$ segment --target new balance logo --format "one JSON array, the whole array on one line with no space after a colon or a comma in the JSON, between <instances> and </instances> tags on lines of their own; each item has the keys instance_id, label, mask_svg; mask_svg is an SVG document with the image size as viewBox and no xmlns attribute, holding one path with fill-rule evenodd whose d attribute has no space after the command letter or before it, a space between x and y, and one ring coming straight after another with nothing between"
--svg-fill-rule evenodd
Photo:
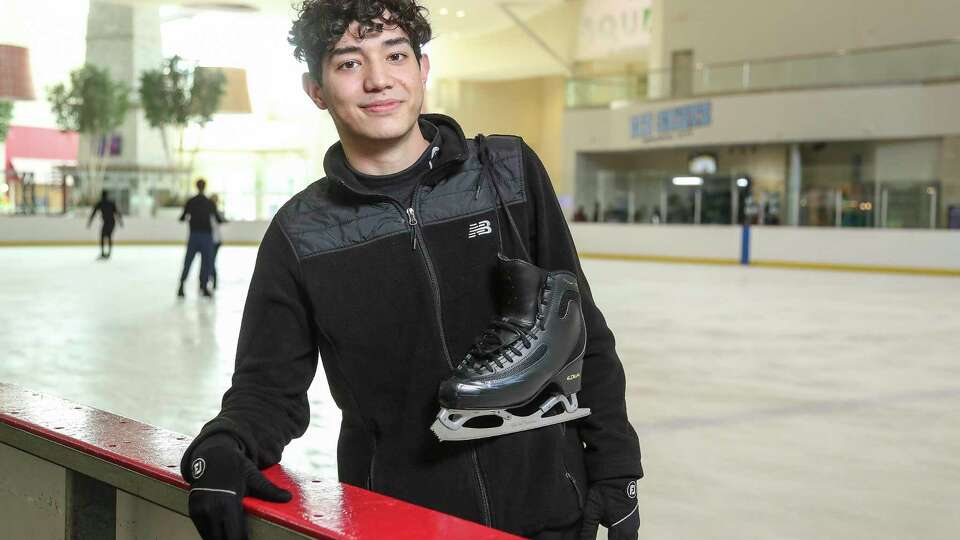
<instances>
[{"instance_id":1,"label":"new balance logo","mask_svg":"<svg viewBox=\"0 0 960 540\"><path fill-rule=\"evenodd\" d=\"M470 224L468 228L468 239L476 237L482 235L488 234L492 232L491 224L489 220L483 220L477 223Z\"/></svg>"}]
</instances>

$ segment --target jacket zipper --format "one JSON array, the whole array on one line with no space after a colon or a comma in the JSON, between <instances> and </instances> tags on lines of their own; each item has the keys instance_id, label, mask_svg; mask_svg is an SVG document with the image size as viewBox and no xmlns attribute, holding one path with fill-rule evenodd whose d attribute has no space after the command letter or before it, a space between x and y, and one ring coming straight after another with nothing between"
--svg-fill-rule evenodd
<instances>
[{"instance_id":1,"label":"jacket zipper","mask_svg":"<svg viewBox=\"0 0 960 540\"><path fill-rule=\"evenodd\" d=\"M422 245L421 253L434 294L434 303L443 353L449 368L454 369L446 341L442 318L439 283L424 241L423 240L421 226L416 216L416 210L419 201L420 187L418 186L414 191L411 207L404 209L402 205L394 199L389 197L379 197L390 201L403 213L407 216L407 224L411 229L413 234L412 243L412 249L416 252L418 244ZM471 450L481 501L481 508L484 526L492 527L491 513L485 485L480 468L475 444ZM370 480L372 485L373 462L371 460L371 471ZM437 169L434 173L447 168L443 166ZM350 190L344 182L340 180L341 185Z\"/></svg>"},{"instance_id":2,"label":"jacket zipper","mask_svg":"<svg viewBox=\"0 0 960 540\"><path fill-rule=\"evenodd\" d=\"M367 486L368 490L373 491L374 489L374 481L375 463L377 452L377 441L375 437L373 439L373 449L370 461Z\"/></svg>"},{"instance_id":3,"label":"jacket zipper","mask_svg":"<svg viewBox=\"0 0 960 540\"><path fill-rule=\"evenodd\" d=\"M574 477L570 473L565 470L564 472L566 477L572 485L576 493L578 502L578 507L583 511L583 495Z\"/></svg>"},{"instance_id":4,"label":"jacket zipper","mask_svg":"<svg viewBox=\"0 0 960 540\"><path fill-rule=\"evenodd\" d=\"M433 292L435 312L439 329L443 353L449 368L454 369L446 341L445 332L442 321L442 308L441 304L439 282L429 254L423 239L421 226L416 217L416 209L420 193L419 188L414 193L414 195L411 207L405 210L408 217L408 225L413 229L413 245L415 250L418 240L421 247L420 252L424 261Z\"/></svg>"},{"instance_id":5,"label":"jacket zipper","mask_svg":"<svg viewBox=\"0 0 960 540\"><path fill-rule=\"evenodd\" d=\"M435 308L443 352L448 365L453 370L453 365L446 341L442 318L439 284L426 245L421 236L423 232L417 219L415 209L418 205L420 192L418 188L414 193L412 206L406 210L408 217L408 224L413 230L413 249L417 250L417 239L420 238L421 251L434 294ZM480 495L482 516L484 525L492 527L491 512L484 481L481 473L477 451L475 444L471 450L473 463Z\"/></svg>"},{"instance_id":6,"label":"jacket zipper","mask_svg":"<svg viewBox=\"0 0 960 540\"><path fill-rule=\"evenodd\" d=\"M414 209L411 207L406 210L408 217L408 224L411 228L412 248L413 252L417 250L417 236L416 232L415 227L418 223L415 213Z\"/></svg>"},{"instance_id":7,"label":"jacket zipper","mask_svg":"<svg viewBox=\"0 0 960 540\"><path fill-rule=\"evenodd\" d=\"M476 449L476 445L472 447L472 457L479 489L481 498L482 508L482 516L484 525L492 528L492 521L490 513L489 503L479 464L479 460Z\"/></svg>"},{"instance_id":8,"label":"jacket zipper","mask_svg":"<svg viewBox=\"0 0 960 540\"><path fill-rule=\"evenodd\" d=\"M577 497L578 507L582 512L585 502L585 500L579 486L571 473L567 469L565 462L565 457L563 453L563 449L561 449L561 463L563 470L565 476L572 485L576 493ZM562 444L566 445L566 425L561 423L560 425L561 429L561 434Z\"/></svg>"}]
</instances>

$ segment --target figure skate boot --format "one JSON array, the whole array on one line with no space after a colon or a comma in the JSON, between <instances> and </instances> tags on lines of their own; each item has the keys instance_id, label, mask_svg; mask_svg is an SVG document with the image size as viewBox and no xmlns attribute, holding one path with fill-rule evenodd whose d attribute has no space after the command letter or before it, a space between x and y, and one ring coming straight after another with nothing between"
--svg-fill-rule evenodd
<instances>
[{"instance_id":1,"label":"figure skate boot","mask_svg":"<svg viewBox=\"0 0 960 540\"><path fill-rule=\"evenodd\" d=\"M581 418L591 414L588 408L578 408L576 393L581 389L581 374L586 342L586 332L576 275L566 271L549 272L524 261L500 257L497 271L498 315L480 337L451 376L441 382L438 393L441 410L431 428L441 441L465 440L497 436L546 426ZM533 402L541 395L545 398L538 404Z\"/></svg>"}]
</instances>

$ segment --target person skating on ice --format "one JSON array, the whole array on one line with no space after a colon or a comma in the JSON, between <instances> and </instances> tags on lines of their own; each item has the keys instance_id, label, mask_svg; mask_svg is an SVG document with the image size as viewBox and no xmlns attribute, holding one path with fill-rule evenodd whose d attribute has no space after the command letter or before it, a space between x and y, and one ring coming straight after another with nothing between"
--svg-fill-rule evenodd
<instances>
[{"instance_id":1,"label":"person skating on ice","mask_svg":"<svg viewBox=\"0 0 960 540\"><path fill-rule=\"evenodd\" d=\"M108 259L112 253L112 236L117 222L123 227L123 221L122 216L116 205L109 197L108 191L104 189L101 194L101 198L94 207L88 219L87 227L89 229L95 216L99 211L101 218L100 245L100 259Z\"/></svg>"},{"instance_id":2,"label":"person skating on ice","mask_svg":"<svg viewBox=\"0 0 960 540\"><path fill-rule=\"evenodd\" d=\"M196 181L197 194L186 202L179 220L183 222L189 218L189 234L183 266L178 287L177 296L181 298L185 296L184 285L195 257L199 252L201 259L199 281L199 289L201 294L206 297L213 296L208 287L210 277L214 251L214 244L211 220L222 222L222 218L211 200L205 196L206 181L201 178Z\"/></svg>"},{"instance_id":3,"label":"person skating on ice","mask_svg":"<svg viewBox=\"0 0 960 540\"><path fill-rule=\"evenodd\" d=\"M452 117L421 113L430 59L421 51L432 35L422 9L412 1L313 0L302 3L290 36L297 58L307 62L301 86L314 104L331 115L341 140L324 157L325 176L292 198L276 214L262 239L243 314L233 379L218 416L206 424L184 454L180 472L191 485L188 512L204 538L239 538L243 536L242 496L285 502L291 495L268 481L259 470L279 462L285 445L306 431L310 419L307 392L321 357L334 400L342 412L337 464L340 481L516 534L538 538L591 538L599 523L610 527L610 539L635 539L640 524L635 481L643 475L638 439L626 416L624 375L611 332L594 302L551 183L537 155L518 137L467 138ZM429 429L437 419L439 385L465 368L474 349L478 365L532 362L529 350L520 360L507 350L535 330L520 317L503 322L503 334L490 335L491 323L511 307L541 305L549 298L550 310L566 306L561 318L576 309L583 315L582 371L567 375L579 381L579 405L592 411L587 417L479 439L442 441ZM497 272L503 260L525 269L527 264L572 281L556 285L534 273L532 300L497 297L518 269Z\"/></svg>"},{"instance_id":4,"label":"person skating on ice","mask_svg":"<svg viewBox=\"0 0 960 540\"><path fill-rule=\"evenodd\" d=\"M216 290L218 286L217 257L222 244L222 237L220 225L227 222L223 215L219 210L219 198L217 194L212 194L209 198L214 207L214 212L210 218L213 247L210 269L210 288Z\"/></svg>"}]
</instances>

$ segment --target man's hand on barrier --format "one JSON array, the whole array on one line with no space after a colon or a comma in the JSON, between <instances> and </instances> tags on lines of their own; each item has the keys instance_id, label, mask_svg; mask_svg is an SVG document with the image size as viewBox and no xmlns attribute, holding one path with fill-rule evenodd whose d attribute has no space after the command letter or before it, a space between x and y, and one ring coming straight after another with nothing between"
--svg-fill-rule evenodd
<instances>
[{"instance_id":1,"label":"man's hand on barrier","mask_svg":"<svg viewBox=\"0 0 960 540\"><path fill-rule=\"evenodd\" d=\"M637 540L640 523L639 510L637 495L637 480L630 478L620 478L599 481L590 485L583 515L583 526L580 536L581 540L595 540L599 523L608 528L608 540Z\"/></svg>"},{"instance_id":2,"label":"man's hand on barrier","mask_svg":"<svg viewBox=\"0 0 960 540\"><path fill-rule=\"evenodd\" d=\"M291 494L270 482L244 453L232 437L225 434L223 436L213 435L209 440L201 442L191 454L189 506L189 514L202 538L209 540L244 540L248 538L243 515L242 499L245 495L273 502L289 502Z\"/></svg>"}]
</instances>

